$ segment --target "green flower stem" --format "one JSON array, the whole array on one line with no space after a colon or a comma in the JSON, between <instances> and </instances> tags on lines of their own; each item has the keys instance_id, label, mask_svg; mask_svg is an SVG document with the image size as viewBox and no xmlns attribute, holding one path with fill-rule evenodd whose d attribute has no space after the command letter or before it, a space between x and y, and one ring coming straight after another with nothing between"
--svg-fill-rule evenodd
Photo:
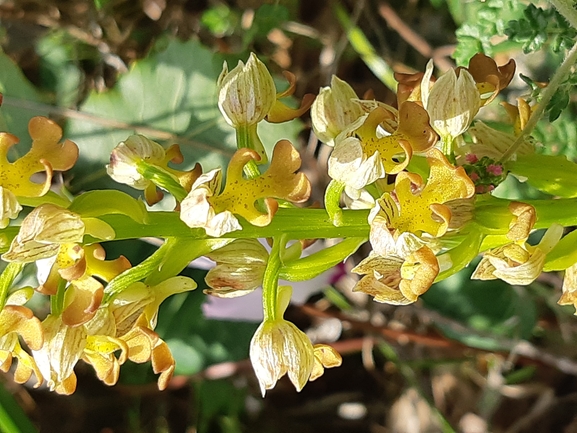
<instances>
[{"instance_id":1,"label":"green flower stem","mask_svg":"<svg viewBox=\"0 0 577 433\"><path fill-rule=\"evenodd\" d=\"M340 207L340 199L346 185L342 182L333 179L329 184L326 189L324 198L326 210L332 222L335 226L339 226L343 225L343 211Z\"/></svg>"},{"instance_id":2,"label":"green flower stem","mask_svg":"<svg viewBox=\"0 0 577 433\"><path fill-rule=\"evenodd\" d=\"M568 76L577 61L577 43L575 43L568 53L566 57L553 76L547 86L541 94L541 98L535 109L532 113L525 127L508 150L504 153L499 162L504 163L511 158L527 137L533 130L542 116L550 100L558 90L560 85ZM573 18L576 13L574 9L571 14ZM564 1L558 1L555 3L569 3Z\"/></svg>"},{"instance_id":3,"label":"green flower stem","mask_svg":"<svg viewBox=\"0 0 577 433\"><path fill-rule=\"evenodd\" d=\"M289 239L342 238L347 237L369 237L368 210L343 210L343 225L337 228L333 225L324 209L284 209L280 208L269 225L264 227L255 227L239 217L243 229L225 234L222 238L259 238L274 237L285 233ZM149 212L148 224L138 223L123 215L105 215L100 218L112 226L116 233L116 240L150 237L166 238L171 237L184 237L190 239L205 239L209 238L203 229L199 228L192 229L188 227L181 221L177 212Z\"/></svg>"},{"instance_id":4,"label":"green flower stem","mask_svg":"<svg viewBox=\"0 0 577 433\"><path fill-rule=\"evenodd\" d=\"M10 289L15 279L19 275L23 268L24 264L12 262L7 264L7 265L0 276L0 309L4 307Z\"/></svg>"},{"instance_id":5,"label":"green flower stem","mask_svg":"<svg viewBox=\"0 0 577 433\"><path fill-rule=\"evenodd\" d=\"M236 128L237 149L248 148L254 150L260 155L261 159L258 163L262 164L266 163L268 159L263 145L257 133L257 125L249 125ZM259 177L261 173L255 161L251 160L244 166L244 172L249 179L253 179Z\"/></svg>"},{"instance_id":6,"label":"green flower stem","mask_svg":"<svg viewBox=\"0 0 577 433\"><path fill-rule=\"evenodd\" d=\"M61 278L58 284L57 290L56 294L50 297L51 311L51 315L57 316L61 314L64 308L64 301L66 289L67 281Z\"/></svg>"},{"instance_id":7,"label":"green flower stem","mask_svg":"<svg viewBox=\"0 0 577 433\"><path fill-rule=\"evenodd\" d=\"M341 262L356 251L362 244L366 242L367 238L347 238L339 243L330 247L324 249L309 256L286 263L280 270L280 278L289 281L305 281L313 278Z\"/></svg>"},{"instance_id":8,"label":"green flower stem","mask_svg":"<svg viewBox=\"0 0 577 433\"><path fill-rule=\"evenodd\" d=\"M153 254L139 264L123 272L111 280L106 286L104 290L105 294L102 303L104 306L109 302L118 294L135 282L142 281L154 272L158 271L165 259L165 256L171 251L176 240L169 237Z\"/></svg>"},{"instance_id":9,"label":"green flower stem","mask_svg":"<svg viewBox=\"0 0 577 433\"><path fill-rule=\"evenodd\" d=\"M188 195L187 191L183 188L175 177L161 168L141 160L137 164L137 171L144 177L152 182L159 187L167 191L173 195L178 202L182 201Z\"/></svg>"},{"instance_id":10,"label":"green flower stem","mask_svg":"<svg viewBox=\"0 0 577 433\"><path fill-rule=\"evenodd\" d=\"M285 248L286 242L286 238L283 236L273 238L273 244L264 274L263 279L263 299L264 321L273 321L277 319L278 305L278 284L279 274L282 264L280 256L281 251Z\"/></svg>"}]
</instances>

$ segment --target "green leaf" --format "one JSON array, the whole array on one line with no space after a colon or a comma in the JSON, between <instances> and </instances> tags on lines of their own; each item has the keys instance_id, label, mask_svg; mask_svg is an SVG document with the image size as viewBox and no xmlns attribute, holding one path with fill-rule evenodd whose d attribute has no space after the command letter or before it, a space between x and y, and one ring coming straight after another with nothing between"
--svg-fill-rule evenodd
<instances>
[{"instance_id":1,"label":"green leaf","mask_svg":"<svg viewBox=\"0 0 577 433\"><path fill-rule=\"evenodd\" d=\"M566 269L576 263L577 263L577 250L575 247L577 240L577 231L572 231L572 232L564 236L551 251L547 254L543 270L547 272L557 271Z\"/></svg>"},{"instance_id":2,"label":"green leaf","mask_svg":"<svg viewBox=\"0 0 577 433\"><path fill-rule=\"evenodd\" d=\"M98 217L103 215L118 214L126 215L136 222L144 224L147 220L148 213L143 202L134 198L123 192L115 190L98 190L83 193L75 198L68 209L79 214L83 217Z\"/></svg>"},{"instance_id":3,"label":"green leaf","mask_svg":"<svg viewBox=\"0 0 577 433\"><path fill-rule=\"evenodd\" d=\"M4 433L37 433L38 431L34 426L23 410L18 404L10 393L6 389L3 384L0 384L0 430Z\"/></svg>"},{"instance_id":4,"label":"green leaf","mask_svg":"<svg viewBox=\"0 0 577 433\"><path fill-rule=\"evenodd\" d=\"M509 172L527 179L527 183L541 191L552 195L567 198L577 197L577 164L570 161L564 156L558 156L533 154L531 155L518 156L516 161L510 162L508 166Z\"/></svg>"},{"instance_id":5,"label":"green leaf","mask_svg":"<svg viewBox=\"0 0 577 433\"><path fill-rule=\"evenodd\" d=\"M76 176L72 186L95 179L108 185L112 184L105 173L104 166L109 160L110 151L119 143L135 132L142 133L154 140L162 141L166 144L179 143L185 158L185 168L191 168L197 160L210 167L223 163L234 151L233 134L234 130L222 121L216 103L216 79L222 67L222 59L195 41L181 42L170 38L159 41L149 57L136 62L127 74L122 75L113 89L100 93L93 90L80 110L88 116L85 120L71 119L67 125L67 136L78 144L80 151L80 158L74 170Z\"/></svg>"}]
</instances>

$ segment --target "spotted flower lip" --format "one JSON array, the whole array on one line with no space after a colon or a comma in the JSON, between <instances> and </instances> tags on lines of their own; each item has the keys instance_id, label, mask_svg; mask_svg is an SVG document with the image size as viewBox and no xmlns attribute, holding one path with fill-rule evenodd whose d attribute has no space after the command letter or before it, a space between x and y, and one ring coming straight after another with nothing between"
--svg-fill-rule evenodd
<instances>
[{"instance_id":1,"label":"spotted flower lip","mask_svg":"<svg viewBox=\"0 0 577 433\"><path fill-rule=\"evenodd\" d=\"M237 230L243 229L238 220L231 212L226 210L220 213L218 218L213 206L209 203L209 198L219 193L221 189L222 179L222 173L220 169L214 169L200 176L192 186L191 192L187 196L181 204L181 209L180 218L190 227L203 227L209 236L219 237L226 233Z\"/></svg>"},{"instance_id":2,"label":"spotted flower lip","mask_svg":"<svg viewBox=\"0 0 577 433\"><path fill-rule=\"evenodd\" d=\"M190 192L181 204L180 219L191 228L204 228L208 235L217 237L242 228L235 214L243 217L251 224L262 227L269 224L278 208L277 198L297 203L308 200L311 189L310 183L303 173L297 173L301 163L299 154L288 140L280 140L275 146L269 168L257 178L245 179L243 175L243 168L251 160L258 160L258 153L250 149L239 149L233 156L228 167L226 185L222 188L222 174L220 169L213 170L199 177L193 185ZM264 212L255 205L259 199L263 199Z\"/></svg>"},{"instance_id":3,"label":"spotted flower lip","mask_svg":"<svg viewBox=\"0 0 577 433\"><path fill-rule=\"evenodd\" d=\"M454 167L438 149L432 149L429 153L427 158L430 168L429 178L425 184L420 176L413 173L405 172L399 173L395 182L395 195L385 193L381 199L387 203L383 208L389 226L401 232L410 232L420 235L423 231L434 237L440 237L448 230L451 220L451 209L446 203L459 199L467 199L473 197L475 190L475 186L462 167Z\"/></svg>"},{"instance_id":4,"label":"spotted flower lip","mask_svg":"<svg viewBox=\"0 0 577 433\"><path fill-rule=\"evenodd\" d=\"M32 146L26 154L13 162L9 162L7 156L8 150L18 142L18 138L11 134L5 133L0 133L0 186L10 190L15 196L30 197L40 197L47 193L50 188L54 170L64 171L72 168L78 157L78 148L76 144L69 140L59 143L62 137L62 129L54 122L44 117L35 117L30 120L28 128L32 142ZM30 176L43 171L47 176L43 183L37 183L32 181Z\"/></svg>"},{"instance_id":5,"label":"spotted flower lip","mask_svg":"<svg viewBox=\"0 0 577 433\"><path fill-rule=\"evenodd\" d=\"M391 112L378 105L368 114L361 117L335 139L335 145L329 160L328 172L331 178L346 185L345 191L349 197L356 199L360 197L360 190L364 187L389 174L396 174L402 171L408 164L414 152L427 152L436 142L438 137L429 124L429 117L423 108L413 102L404 102L398 113L398 128L393 134L381 136L377 131L380 124L385 120L390 118Z\"/></svg>"}]
</instances>

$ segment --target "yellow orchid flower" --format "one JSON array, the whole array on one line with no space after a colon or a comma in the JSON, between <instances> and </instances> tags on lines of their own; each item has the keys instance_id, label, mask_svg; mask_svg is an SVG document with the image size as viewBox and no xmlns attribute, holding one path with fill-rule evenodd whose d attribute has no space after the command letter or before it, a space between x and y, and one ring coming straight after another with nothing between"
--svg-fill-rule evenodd
<instances>
[{"instance_id":1,"label":"yellow orchid flower","mask_svg":"<svg viewBox=\"0 0 577 433\"><path fill-rule=\"evenodd\" d=\"M73 327L65 323L63 316L49 315L42 324L44 331L44 344L32 351L34 358L50 389L62 394L72 394L76 387L76 377L74 373L74 365L81 359L91 365L95 370L99 379L108 385L113 385L118 381L120 367L127 359L137 363L151 361L154 373L159 374L158 385L161 390L166 387L174 370L175 363L167 345L153 330L156 324L158 308L161 302L172 294L194 289L197 285L189 277L172 277L153 287L149 287L143 283L135 283L120 293L107 305L100 305L96 312L89 320Z\"/></svg>"},{"instance_id":2,"label":"yellow orchid flower","mask_svg":"<svg viewBox=\"0 0 577 433\"><path fill-rule=\"evenodd\" d=\"M378 130L380 124L390 117L390 112L382 106L378 105L365 117L361 117L358 121L352 124L349 129L336 138L334 149L329 159L328 172L331 178L345 184L345 191L347 195L354 199L358 198L361 189L388 174L397 174L406 168L414 152L427 152L436 142L438 137L429 124L429 117L425 110L414 102L403 102L398 114L398 128L392 135L382 135Z\"/></svg>"},{"instance_id":3,"label":"yellow orchid flower","mask_svg":"<svg viewBox=\"0 0 577 433\"><path fill-rule=\"evenodd\" d=\"M313 103L310 112L313 130L317 138L330 146L334 146L334 140L339 134L345 130L355 121L364 114L364 111L359 103L356 101L358 97L350 85L346 82L333 75L331 79L330 87L325 87L321 88L317 97Z\"/></svg>"},{"instance_id":4,"label":"yellow orchid flower","mask_svg":"<svg viewBox=\"0 0 577 433\"><path fill-rule=\"evenodd\" d=\"M308 336L293 324L282 317L289 303L292 291L291 286L279 286L275 318L266 317L255 333L250 344L250 359L261 389L263 398L267 390L272 389L280 378L286 374L298 392L302 390L306 383L316 379L322 375L325 368L335 367L341 365L341 357L334 349L326 345L313 345Z\"/></svg>"},{"instance_id":5,"label":"yellow orchid flower","mask_svg":"<svg viewBox=\"0 0 577 433\"><path fill-rule=\"evenodd\" d=\"M25 351L22 348L19 341L20 336L30 350L37 350L43 345L44 337L41 323L33 314L31 310L25 307L17 305L6 305L0 313L0 370L6 373L11 367L13 358L17 358L18 362L14 375L14 380L18 383L26 383L34 372L37 381L35 387L40 386L44 380L41 372L33 358Z\"/></svg>"},{"instance_id":6,"label":"yellow orchid flower","mask_svg":"<svg viewBox=\"0 0 577 433\"><path fill-rule=\"evenodd\" d=\"M409 232L420 235L423 231L435 237L440 237L448 230L451 219L451 210L447 203L454 200L472 198L475 192L475 186L466 174L462 167L454 167L438 149L432 149L429 153L427 158L430 168L430 173L426 184L424 185L421 177L413 173L403 172L398 174L395 184L394 195L386 193L382 198L388 204L383 208L389 226L401 232Z\"/></svg>"},{"instance_id":7,"label":"yellow orchid flower","mask_svg":"<svg viewBox=\"0 0 577 433\"><path fill-rule=\"evenodd\" d=\"M233 156L228 167L226 184L221 192L222 173L219 168L200 176L193 185L191 191L181 203L180 219L190 227L203 227L208 235L217 237L242 228L235 215L240 215L253 225L262 227L268 225L279 207L275 198L282 199L297 203L307 200L311 189L310 183L303 173L296 173L302 163L297 151L288 140L281 140L276 144L270 165L266 172L253 179L244 179L243 168L249 161L258 159L258 153L249 149L240 149ZM264 199L265 212L260 211L254 204L260 199Z\"/></svg>"},{"instance_id":8,"label":"yellow orchid flower","mask_svg":"<svg viewBox=\"0 0 577 433\"><path fill-rule=\"evenodd\" d=\"M132 135L125 141L118 144L112 151L110 157L110 163L107 167L107 174L117 182L126 184L138 190L143 190L146 201L150 205L157 203L164 195L157 189L157 185L143 175L148 166L153 166L161 170L168 180L178 184L188 192L193 183L201 173L201 168L199 164L189 171L179 171L168 166L169 161L177 164L183 162L183 156L178 145L174 145L165 150L161 145L141 135Z\"/></svg>"},{"instance_id":9,"label":"yellow orchid flower","mask_svg":"<svg viewBox=\"0 0 577 433\"><path fill-rule=\"evenodd\" d=\"M431 88L430 81L433 65L430 60L421 85L421 95L423 106L427 111L431 119L431 125L440 136L443 144L448 145L457 137L464 133L470 126L481 105L481 96L474 79L467 70L449 70L436 81Z\"/></svg>"},{"instance_id":10,"label":"yellow orchid flower","mask_svg":"<svg viewBox=\"0 0 577 433\"><path fill-rule=\"evenodd\" d=\"M373 246L373 250L369 256L352 269L352 272L363 276L353 289L373 296L376 302L387 303L395 305L406 305L414 302L430 288L439 272L439 264L434 252L426 243L413 234L406 232L395 237L384 227L376 234L372 224L371 231L371 242Z\"/></svg>"},{"instance_id":11,"label":"yellow orchid flower","mask_svg":"<svg viewBox=\"0 0 577 433\"><path fill-rule=\"evenodd\" d=\"M523 241L513 242L497 248L487 251L478 265L471 278L476 279L485 280L500 279L512 285L527 285L531 283L541 274L547 253L552 250L561 238L563 231L563 227L557 224L553 224L546 232L538 245L534 246L529 245Z\"/></svg>"}]
</instances>

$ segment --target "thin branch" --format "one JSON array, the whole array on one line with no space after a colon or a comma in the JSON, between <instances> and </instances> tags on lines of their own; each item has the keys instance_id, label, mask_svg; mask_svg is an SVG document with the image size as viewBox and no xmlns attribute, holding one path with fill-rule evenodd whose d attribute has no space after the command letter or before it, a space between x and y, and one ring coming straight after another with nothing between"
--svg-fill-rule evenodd
<instances>
[{"instance_id":1,"label":"thin branch","mask_svg":"<svg viewBox=\"0 0 577 433\"><path fill-rule=\"evenodd\" d=\"M378 10L380 15L387 23L389 27L396 31L403 39L423 56L427 58L432 58L435 64L440 70L445 71L452 69L454 65L451 61L440 55L432 48L428 42L401 19L391 6L387 3L380 3Z\"/></svg>"}]
</instances>

